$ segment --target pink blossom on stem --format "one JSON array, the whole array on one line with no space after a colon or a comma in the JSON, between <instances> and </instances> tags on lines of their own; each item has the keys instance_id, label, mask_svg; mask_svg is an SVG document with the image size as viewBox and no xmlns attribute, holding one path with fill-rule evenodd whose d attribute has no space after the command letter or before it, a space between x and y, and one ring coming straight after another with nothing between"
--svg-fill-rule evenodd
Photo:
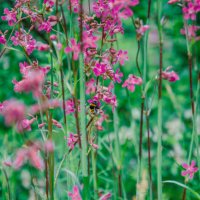
<instances>
[{"instance_id":1,"label":"pink blossom on stem","mask_svg":"<svg viewBox=\"0 0 200 200\"><path fill-rule=\"evenodd\" d=\"M30 119L32 120L24 119L22 120L17 123L17 130L20 134L21 133L25 131L31 131L31 125L35 120L35 118Z\"/></svg>"},{"instance_id":2,"label":"pink blossom on stem","mask_svg":"<svg viewBox=\"0 0 200 200\"><path fill-rule=\"evenodd\" d=\"M61 128L62 128L62 126L57 120L53 119L52 120L53 123L56 127Z\"/></svg>"},{"instance_id":3,"label":"pink blossom on stem","mask_svg":"<svg viewBox=\"0 0 200 200\"><path fill-rule=\"evenodd\" d=\"M81 196L80 195L78 186L75 185L73 188L73 191L72 192L68 192L68 196L72 199L70 200L82 200Z\"/></svg>"},{"instance_id":4,"label":"pink blossom on stem","mask_svg":"<svg viewBox=\"0 0 200 200\"><path fill-rule=\"evenodd\" d=\"M182 9L184 15L184 19L189 20L187 19L196 20L196 11L195 4L193 2L189 2L187 6Z\"/></svg>"},{"instance_id":5,"label":"pink blossom on stem","mask_svg":"<svg viewBox=\"0 0 200 200\"><path fill-rule=\"evenodd\" d=\"M102 195L99 200L109 200L111 197L112 196L111 193L107 193L107 194Z\"/></svg>"},{"instance_id":6,"label":"pink blossom on stem","mask_svg":"<svg viewBox=\"0 0 200 200\"><path fill-rule=\"evenodd\" d=\"M17 17L17 12L15 11L9 11L8 8L5 8L4 11L5 16L0 17L3 19L1 20L8 21L9 26L13 26L15 23L16 21L17 23L16 15Z\"/></svg>"},{"instance_id":7,"label":"pink blossom on stem","mask_svg":"<svg viewBox=\"0 0 200 200\"><path fill-rule=\"evenodd\" d=\"M179 2L180 2L180 0L169 0L168 3L169 4L173 4Z\"/></svg>"},{"instance_id":8,"label":"pink blossom on stem","mask_svg":"<svg viewBox=\"0 0 200 200\"><path fill-rule=\"evenodd\" d=\"M67 139L67 144L69 148L73 150L75 146L78 141L78 136L76 134L70 133L69 132L69 137Z\"/></svg>"},{"instance_id":9,"label":"pink blossom on stem","mask_svg":"<svg viewBox=\"0 0 200 200\"><path fill-rule=\"evenodd\" d=\"M128 61L129 57L128 59L128 52L126 51L119 50L117 56L118 60L120 64L120 65L124 65L125 61Z\"/></svg>"},{"instance_id":10,"label":"pink blossom on stem","mask_svg":"<svg viewBox=\"0 0 200 200\"><path fill-rule=\"evenodd\" d=\"M181 34L186 35L186 32L187 32L187 33L189 40L193 39L194 37L195 40L199 40L200 38L198 37L196 37L196 33L200 28L200 26L190 25L188 26L187 27L187 31L184 31L186 30L184 28L180 30Z\"/></svg>"},{"instance_id":11,"label":"pink blossom on stem","mask_svg":"<svg viewBox=\"0 0 200 200\"><path fill-rule=\"evenodd\" d=\"M73 53L73 58L74 60L78 60L79 55L80 51L80 44L78 44L74 38L71 38L70 43L71 43L71 47L69 46L65 48L65 53L67 53L67 54L71 52Z\"/></svg>"},{"instance_id":12,"label":"pink blossom on stem","mask_svg":"<svg viewBox=\"0 0 200 200\"><path fill-rule=\"evenodd\" d=\"M1 113L1 114L5 119L5 124L8 126L13 125L13 124L18 122L24 119L25 117L25 111L26 109L24 104L16 100L12 99L10 99L12 100L4 101L2 106L3 106Z\"/></svg>"},{"instance_id":13,"label":"pink blossom on stem","mask_svg":"<svg viewBox=\"0 0 200 200\"><path fill-rule=\"evenodd\" d=\"M190 177L188 178L193 179L194 173L196 173L198 171L198 167L195 167L196 164L194 160L192 160L191 165L186 164L188 163L183 163L182 166L185 170L186 171L182 171L181 175L184 176L190 175L188 176Z\"/></svg>"},{"instance_id":14,"label":"pink blossom on stem","mask_svg":"<svg viewBox=\"0 0 200 200\"><path fill-rule=\"evenodd\" d=\"M39 25L38 30L40 31L44 31L48 33L50 33L52 29L52 26L50 22L48 21L44 21Z\"/></svg>"},{"instance_id":15,"label":"pink blossom on stem","mask_svg":"<svg viewBox=\"0 0 200 200\"><path fill-rule=\"evenodd\" d=\"M0 35L0 44L5 44L6 43L6 39L4 35Z\"/></svg>"},{"instance_id":16,"label":"pink blossom on stem","mask_svg":"<svg viewBox=\"0 0 200 200\"><path fill-rule=\"evenodd\" d=\"M179 80L179 76L173 71L169 71L171 72L168 71L172 68L171 66L169 67L164 71L162 73L162 78L168 80L170 82L174 82L178 80Z\"/></svg>"},{"instance_id":17,"label":"pink blossom on stem","mask_svg":"<svg viewBox=\"0 0 200 200\"><path fill-rule=\"evenodd\" d=\"M37 49L40 51L47 51L51 48L50 47L48 44L38 43L37 43Z\"/></svg>"},{"instance_id":18,"label":"pink blossom on stem","mask_svg":"<svg viewBox=\"0 0 200 200\"><path fill-rule=\"evenodd\" d=\"M128 78L124 83L122 86L123 87L128 87L126 88L132 92L134 92L135 88L135 85L141 85L142 83L142 79L141 78L134 75L130 74Z\"/></svg>"},{"instance_id":19,"label":"pink blossom on stem","mask_svg":"<svg viewBox=\"0 0 200 200\"><path fill-rule=\"evenodd\" d=\"M149 25L141 25L136 31L138 35L143 36L145 32L149 29Z\"/></svg>"},{"instance_id":20,"label":"pink blossom on stem","mask_svg":"<svg viewBox=\"0 0 200 200\"><path fill-rule=\"evenodd\" d=\"M86 82L86 94L90 94L95 92L96 88L96 80L93 78L90 79L90 80Z\"/></svg>"},{"instance_id":21,"label":"pink blossom on stem","mask_svg":"<svg viewBox=\"0 0 200 200\"><path fill-rule=\"evenodd\" d=\"M44 5L45 3L47 7L53 7L55 3L55 0L44 0Z\"/></svg>"},{"instance_id":22,"label":"pink blossom on stem","mask_svg":"<svg viewBox=\"0 0 200 200\"><path fill-rule=\"evenodd\" d=\"M102 63L98 63L98 61L95 65L94 69L93 67L93 71L95 75L95 76L99 76L105 73L107 68L106 69L106 64Z\"/></svg>"},{"instance_id":23,"label":"pink blossom on stem","mask_svg":"<svg viewBox=\"0 0 200 200\"><path fill-rule=\"evenodd\" d=\"M118 83L121 83L122 79L121 81L121 77L123 77L123 73L119 71L121 70L119 69L118 68L114 74L114 81Z\"/></svg>"},{"instance_id":24,"label":"pink blossom on stem","mask_svg":"<svg viewBox=\"0 0 200 200\"><path fill-rule=\"evenodd\" d=\"M52 141L53 140L48 139L50 140L46 140L44 144L44 149L46 152L50 152L49 153L54 151L54 145Z\"/></svg>"},{"instance_id":25,"label":"pink blossom on stem","mask_svg":"<svg viewBox=\"0 0 200 200\"><path fill-rule=\"evenodd\" d=\"M66 106L66 111L65 109L66 114L74 113L75 111L75 105L73 100L72 99L68 99L65 103L66 104L65 108Z\"/></svg>"}]
</instances>

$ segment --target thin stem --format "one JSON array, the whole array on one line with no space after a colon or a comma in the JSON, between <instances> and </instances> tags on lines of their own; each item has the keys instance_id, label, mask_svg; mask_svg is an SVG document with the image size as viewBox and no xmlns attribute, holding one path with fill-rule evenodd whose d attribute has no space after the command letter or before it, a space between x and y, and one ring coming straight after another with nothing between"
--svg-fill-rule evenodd
<instances>
[{"instance_id":1,"label":"thin stem","mask_svg":"<svg viewBox=\"0 0 200 200\"><path fill-rule=\"evenodd\" d=\"M159 42L159 60L160 58L159 67L159 75L158 94L158 135L157 154L157 186L158 200L162 200L162 79L163 61L163 45L162 26L161 18L162 6L162 0L157 0L158 21Z\"/></svg>"}]
</instances>

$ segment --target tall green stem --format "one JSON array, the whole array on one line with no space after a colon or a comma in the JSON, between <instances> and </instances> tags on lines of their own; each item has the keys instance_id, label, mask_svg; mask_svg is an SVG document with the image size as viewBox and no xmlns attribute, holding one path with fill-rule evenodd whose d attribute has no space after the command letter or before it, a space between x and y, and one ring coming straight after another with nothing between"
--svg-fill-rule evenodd
<instances>
[{"instance_id":1,"label":"tall green stem","mask_svg":"<svg viewBox=\"0 0 200 200\"><path fill-rule=\"evenodd\" d=\"M162 200L162 79L163 61L163 44L162 25L161 19L162 7L162 0L157 0L158 23L159 41L159 60L160 58L159 65L159 80L158 103L158 135L157 154L157 190L158 200Z\"/></svg>"}]
</instances>

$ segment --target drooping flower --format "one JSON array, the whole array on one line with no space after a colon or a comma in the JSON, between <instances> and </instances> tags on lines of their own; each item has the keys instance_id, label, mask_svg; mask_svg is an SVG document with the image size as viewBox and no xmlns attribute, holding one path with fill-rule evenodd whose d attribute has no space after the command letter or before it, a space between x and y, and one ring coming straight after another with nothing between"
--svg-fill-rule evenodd
<instances>
[{"instance_id":1,"label":"drooping flower","mask_svg":"<svg viewBox=\"0 0 200 200\"><path fill-rule=\"evenodd\" d=\"M39 154L39 149L38 144L35 143L28 146L29 147L24 147L20 149L17 151L15 159L13 163L13 167L16 169L17 169L21 168L24 164L25 162L29 161L31 165L40 170L43 170L44 168L44 162Z\"/></svg>"},{"instance_id":2,"label":"drooping flower","mask_svg":"<svg viewBox=\"0 0 200 200\"><path fill-rule=\"evenodd\" d=\"M134 75L130 74L128 78L124 83L122 86L123 87L128 87L126 88L132 92L135 90L135 85L141 85L142 83L142 79L141 78Z\"/></svg>"},{"instance_id":3,"label":"drooping flower","mask_svg":"<svg viewBox=\"0 0 200 200\"><path fill-rule=\"evenodd\" d=\"M0 44L5 44L6 43L6 39L4 35L0 35Z\"/></svg>"},{"instance_id":4,"label":"drooping flower","mask_svg":"<svg viewBox=\"0 0 200 200\"><path fill-rule=\"evenodd\" d=\"M196 164L194 160L192 160L191 165L186 164L188 163L183 163L182 166L185 170L186 171L182 171L181 175L184 176L190 175L189 176L189 178L192 179L194 175L194 172L195 174L198 170L198 167L195 167Z\"/></svg>"},{"instance_id":5,"label":"drooping flower","mask_svg":"<svg viewBox=\"0 0 200 200\"><path fill-rule=\"evenodd\" d=\"M128 52L126 51L119 50L117 56L118 60L120 64L120 65L124 65L125 61L127 61L129 59L128 56Z\"/></svg>"},{"instance_id":6,"label":"drooping flower","mask_svg":"<svg viewBox=\"0 0 200 200\"><path fill-rule=\"evenodd\" d=\"M81 196L80 195L78 186L75 185L73 188L73 191L72 192L68 192L68 196L72 199L70 200L82 200Z\"/></svg>"},{"instance_id":7,"label":"drooping flower","mask_svg":"<svg viewBox=\"0 0 200 200\"><path fill-rule=\"evenodd\" d=\"M73 150L75 146L78 141L78 135L77 134L69 133L69 137L67 139L67 144L70 149Z\"/></svg>"},{"instance_id":8,"label":"drooping flower","mask_svg":"<svg viewBox=\"0 0 200 200\"><path fill-rule=\"evenodd\" d=\"M30 131L31 129L31 125L35 120L35 118L30 119L32 120L24 119L22 120L17 123L17 130L20 134L21 133L25 131Z\"/></svg>"},{"instance_id":9,"label":"drooping flower","mask_svg":"<svg viewBox=\"0 0 200 200\"><path fill-rule=\"evenodd\" d=\"M5 124L8 126L12 125L20 121L22 121L25 117L25 111L26 109L24 104L14 99L10 99L12 100L5 101L3 102L2 107L1 114L5 119Z\"/></svg>"},{"instance_id":10,"label":"drooping flower","mask_svg":"<svg viewBox=\"0 0 200 200\"><path fill-rule=\"evenodd\" d=\"M73 38L71 38L70 43L71 43L71 47L69 46L65 48L65 53L67 53L67 54L71 52L73 53L73 58L74 60L78 60L79 55L80 51L80 44L76 42L77 41Z\"/></svg>"},{"instance_id":11,"label":"drooping flower","mask_svg":"<svg viewBox=\"0 0 200 200\"><path fill-rule=\"evenodd\" d=\"M17 20L16 18L17 14L17 12L15 11L9 11L8 8L5 8L4 11L5 16L0 17L3 19L1 20L8 21L9 26L13 26Z\"/></svg>"},{"instance_id":12,"label":"drooping flower","mask_svg":"<svg viewBox=\"0 0 200 200\"><path fill-rule=\"evenodd\" d=\"M162 71L162 78L168 80L170 82L174 82L178 80L179 80L179 76L173 71L169 71L172 67L173 66L169 66L165 71Z\"/></svg>"}]
</instances>

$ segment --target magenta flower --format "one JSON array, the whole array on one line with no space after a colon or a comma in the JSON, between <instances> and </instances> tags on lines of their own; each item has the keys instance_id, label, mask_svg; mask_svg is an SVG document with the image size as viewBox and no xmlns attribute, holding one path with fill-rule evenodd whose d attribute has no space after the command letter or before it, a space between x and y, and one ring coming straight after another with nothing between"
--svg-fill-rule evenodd
<instances>
[{"instance_id":1,"label":"magenta flower","mask_svg":"<svg viewBox=\"0 0 200 200\"><path fill-rule=\"evenodd\" d=\"M112 196L111 193L107 193L107 194L102 195L99 200L109 200L111 197Z\"/></svg>"},{"instance_id":2,"label":"magenta flower","mask_svg":"<svg viewBox=\"0 0 200 200\"><path fill-rule=\"evenodd\" d=\"M35 120L35 118L30 119L32 120L24 119L22 120L17 123L17 130L20 134L21 133L25 131L31 131L31 125Z\"/></svg>"},{"instance_id":3,"label":"magenta flower","mask_svg":"<svg viewBox=\"0 0 200 200\"><path fill-rule=\"evenodd\" d=\"M4 35L0 35L0 44L5 44L6 43L6 39Z\"/></svg>"},{"instance_id":4,"label":"magenta flower","mask_svg":"<svg viewBox=\"0 0 200 200\"><path fill-rule=\"evenodd\" d=\"M171 72L168 71L172 68L171 66L169 67L164 71L162 73L162 78L168 80L170 82L174 82L178 80L179 80L179 76L173 71L169 71Z\"/></svg>"},{"instance_id":5,"label":"magenta flower","mask_svg":"<svg viewBox=\"0 0 200 200\"><path fill-rule=\"evenodd\" d=\"M75 185L73 188L73 192L68 192L68 196L71 197L71 200L82 200L82 199L79 192L78 186Z\"/></svg>"},{"instance_id":6,"label":"magenta flower","mask_svg":"<svg viewBox=\"0 0 200 200\"><path fill-rule=\"evenodd\" d=\"M26 109L24 104L16 100L12 99L11 100L5 101L3 103L2 107L1 114L5 119L5 124L8 126L23 120L25 117L25 111Z\"/></svg>"},{"instance_id":7,"label":"magenta flower","mask_svg":"<svg viewBox=\"0 0 200 200\"><path fill-rule=\"evenodd\" d=\"M190 175L188 176L190 177L188 178L193 179L194 173L196 173L198 171L198 167L195 167L196 164L194 160L192 160L191 165L186 164L188 163L184 163L183 162L182 167L187 170L183 171L182 171L181 175L184 176Z\"/></svg>"},{"instance_id":8,"label":"magenta flower","mask_svg":"<svg viewBox=\"0 0 200 200\"><path fill-rule=\"evenodd\" d=\"M37 49L40 51L47 51L51 48L50 47L48 44L38 43L37 43Z\"/></svg>"},{"instance_id":9,"label":"magenta flower","mask_svg":"<svg viewBox=\"0 0 200 200\"><path fill-rule=\"evenodd\" d=\"M132 92L135 90L135 85L141 85L142 83L142 79L141 78L134 75L130 74L128 78L124 83L122 86L123 87L127 87L128 90Z\"/></svg>"},{"instance_id":10,"label":"magenta flower","mask_svg":"<svg viewBox=\"0 0 200 200\"><path fill-rule=\"evenodd\" d=\"M118 83L121 83L122 79L121 81L121 77L123 77L123 73L119 71L121 70L119 69L118 68L114 74L114 81Z\"/></svg>"},{"instance_id":11,"label":"magenta flower","mask_svg":"<svg viewBox=\"0 0 200 200\"><path fill-rule=\"evenodd\" d=\"M140 28L136 30L137 34L141 36L143 36L145 32L149 29L149 25L142 25L139 27Z\"/></svg>"},{"instance_id":12,"label":"magenta flower","mask_svg":"<svg viewBox=\"0 0 200 200\"><path fill-rule=\"evenodd\" d=\"M187 32L189 39L190 40L194 38L195 40L199 40L200 38L198 37L196 37L196 33L200 28L200 26L190 25L187 27ZM184 28L180 30L181 34L186 35L185 33L185 29Z\"/></svg>"},{"instance_id":13,"label":"magenta flower","mask_svg":"<svg viewBox=\"0 0 200 200\"><path fill-rule=\"evenodd\" d=\"M50 33L52 29L52 26L50 22L48 21L44 21L39 25L38 30L40 31L44 31L48 33Z\"/></svg>"},{"instance_id":14,"label":"magenta flower","mask_svg":"<svg viewBox=\"0 0 200 200\"><path fill-rule=\"evenodd\" d=\"M47 7L53 7L55 3L55 0L44 0L44 5L45 3Z\"/></svg>"},{"instance_id":15,"label":"magenta flower","mask_svg":"<svg viewBox=\"0 0 200 200\"><path fill-rule=\"evenodd\" d=\"M70 0L71 6L73 10L74 13L78 13L80 9L79 0Z\"/></svg>"},{"instance_id":16,"label":"magenta flower","mask_svg":"<svg viewBox=\"0 0 200 200\"><path fill-rule=\"evenodd\" d=\"M78 141L78 136L76 134L70 133L69 132L69 137L67 139L67 144L70 149L73 150L75 146Z\"/></svg>"},{"instance_id":17,"label":"magenta flower","mask_svg":"<svg viewBox=\"0 0 200 200\"><path fill-rule=\"evenodd\" d=\"M128 61L129 57L128 59L128 52L126 51L119 50L118 54L117 55L118 60L120 64L120 65L124 65L125 61Z\"/></svg>"},{"instance_id":18,"label":"magenta flower","mask_svg":"<svg viewBox=\"0 0 200 200\"><path fill-rule=\"evenodd\" d=\"M183 7L183 9L182 10L184 15L184 19L189 20L187 19L196 20L196 10L195 5L191 2L189 2L187 6L188 7Z\"/></svg>"},{"instance_id":19,"label":"magenta flower","mask_svg":"<svg viewBox=\"0 0 200 200\"><path fill-rule=\"evenodd\" d=\"M44 145L44 149L46 152L50 152L49 153L54 151L54 145L52 141L52 140L49 139L45 141Z\"/></svg>"},{"instance_id":20,"label":"magenta flower","mask_svg":"<svg viewBox=\"0 0 200 200\"><path fill-rule=\"evenodd\" d=\"M25 49L29 56L31 54L36 47L36 39L35 41L31 35L24 32L20 32L16 31L14 36L11 37L11 39L12 41L15 46L19 45L25 48Z\"/></svg>"},{"instance_id":21,"label":"magenta flower","mask_svg":"<svg viewBox=\"0 0 200 200\"><path fill-rule=\"evenodd\" d=\"M67 53L67 54L71 52L73 53L73 60L78 60L79 55L80 51L80 44L78 44L74 38L71 38L70 43L71 43L71 47L69 46L65 48L65 53Z\"/></svg>"},{"instance_id":22,"label":"magenta flower","mask_svg":"<svg viewBox=\"0 0 200 200\"><path fill-rule=\"evenodd\" d=\"M86 94L90 94L95 92L96 88L96 82L94 78L92 78L87 82L86 83Z\"/></svg>"},{"instance_id":23,"label":"magenta flower","mask_svg":"<svg viewBox=\"0 0 200 200\"><path fill-rule=\"evenodd\" d=\"M93 71L95 75L95 76L99 76L105 73L107 69L106 64L100 63L96 63L94 69L93 67Z\"/></svg>"},{"instance_id":24,"label":"magenta flower","mask_svg":"<svg viewBox=\"0 0 200 200\"><path fill-rule=\"evenodd\" d=\"M40 156L39 153L39 148L37 144L32 144L31 146L25 147L18 150L16 154L16 157L13 163L13 167L16 169L17 169L21 168L24 164L24 163L28 161L32 164L31 165L40 170L43 170L44 168L44 162Z\"/></svg>"},{"instance_id":25,"label":"magenta flower","mask_svg":"<svg viewBox=\"0 0 200 200\"><path fill-rule=\"evenodd\" d=\"M17 14L17 12L15 11L9 11L8 8L5 8L4 11L5 16L0 17L3 19L1 20L8 21L9 26L13 26L17 20L16 18Z\"/></svg>"},{"instance_id":26,"label":"magenta flower","mask_svg":"<svg viewBox=\"0 0 200 200\"><path fill-rule=\"evenodd\" d=\"M74 113L75 111L75 105L73 100L72 99L68 99L65 103L65 110L66 114Z\"/></svg>"},{"instance_id":27,"label":"magenta flower","mask_svg":"<svg viewBox=\"0 0 200 200\"><path fill-rule=\"evenodd\" d=\"M180 2L180 0L169 0L168 3L169 4L173 4L179 2Z\"/></svg>"}]
</instances>

